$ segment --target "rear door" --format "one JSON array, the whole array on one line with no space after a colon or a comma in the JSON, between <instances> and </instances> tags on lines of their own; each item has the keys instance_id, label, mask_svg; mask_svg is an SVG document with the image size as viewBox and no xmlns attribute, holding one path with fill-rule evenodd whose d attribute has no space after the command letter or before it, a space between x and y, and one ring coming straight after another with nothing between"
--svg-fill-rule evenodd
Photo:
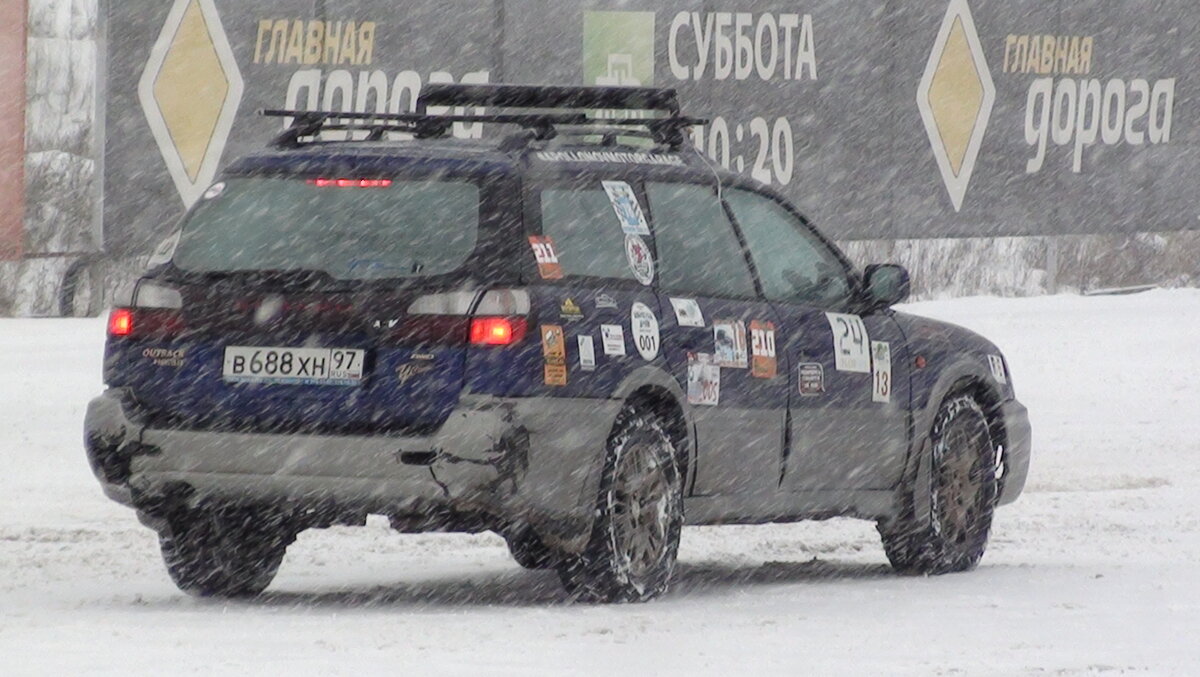
<instances>
[{"instance_id":1,"label":"rear door","mask_svg":"<svg viewBox=\"0 0 1200 677\"><path fill-rule=\"evenodd\" d=\"M648 180L645 189L658 252L660 305L663 309L663 341L670 367L686 388L696 427L698 453L693 491L695 495L725 495L770 494L778 488L787 398L787 375L778 365L774 347L779 321L771 305L759 297L739 239L712 185Z\"/></svg>"},{"instance_id":2,"label":"rear door","mask_svg":"<svg viewBox=\"0 0 1200 677\"><path fill-rule=\"evenodd\" d=\"M860 316L853 308L855 282L845 261L796 214L773 197L747 189L727 188L723 195L745 237L765 294L780 315L780 353L786 357L789 380L790 440L783 482L785 490L890 488L899 478L908 444L909 358L899 327L886 312Z\"/></svg>"},{"instance_id":3,"label":"rear door","mask_svg":"<svg viewBox=\"0 0 1200 677\"><path fill-rule=\"evenodd\" d=\"M441 423L456 404L463 385L471 309L482 288L473 272L489 268L485 258L500 256L499 215L491 201L507 179L410 172L403 175L263 176L231 178L211 189L187 218L171 266L162 272L162 281L180 290L179 322L169 331L131 337L121 378L152 410L183 425L211 425L253 430L321 429L363 433L396 429L430 428Z\"/></svg>"},{"instance_id":4,"label":"rear door","mask_svg":"<svg viewBox=\"0 0 1200 677\"><path fill-rule=\"evenodd\" d=\"M607 399L631 371L646 364L665 365L659 339L662 314L653 287L655 274L650 237L625 233L609 193L612 183L628 184L620 171L606 171L599 166L578 172L550 172L528 177L525 189L525 231L520 256L525 284L531 298L533 322L540 345L533 365L510 365L519 374L533 376L523 389L508 394ZM492 359L508 359L502 353Z\"/></svg>"}]
</instances>

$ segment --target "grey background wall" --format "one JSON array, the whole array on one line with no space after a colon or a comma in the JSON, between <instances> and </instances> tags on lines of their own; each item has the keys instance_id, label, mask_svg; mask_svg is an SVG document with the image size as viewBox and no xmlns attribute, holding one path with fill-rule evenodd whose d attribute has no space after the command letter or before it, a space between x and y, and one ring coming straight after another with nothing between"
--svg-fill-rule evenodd
<instances>
[{"instance_id":1,"label":"grey background wall","mask_svg":"<svg viewBox=\"0 0 1200 677\"><path fill-rule=\"evenodd\" d=\"M697 137L699 149L716 161L776 185L859 260L896 259L912 267L921 293L1036 293L1056 288L1146 282L1185 284L1200 277L1199 126L1194 70L1199 61L1200 6L1188 0L927 0L807 0L803 2L558 2L550 0L343 0L34 0L31 10L27 252L42 254L88 248L106 253L98 275L112 285L128 262L150 249L223 163L263 143L279 124L253 115L258 108L294 106L343 110L409 110L423 81L462 81L638 84L677 87L689 112L714 119ZM50 259L0 267L0 308L23 314L50 312L62 261ZM100 74L100 116L92 119L92 72ZM57 50L35 44L44 34L68 47Z\"/></svg>"}]
</instances>

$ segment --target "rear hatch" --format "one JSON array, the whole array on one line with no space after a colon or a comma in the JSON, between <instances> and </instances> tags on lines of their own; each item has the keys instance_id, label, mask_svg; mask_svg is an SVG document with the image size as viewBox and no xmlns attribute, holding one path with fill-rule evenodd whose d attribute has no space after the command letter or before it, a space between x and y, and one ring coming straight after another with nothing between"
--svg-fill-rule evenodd
<instances>
[{"instance_id":1,"label":"rear hatch","mask_svg":"<svg viewBox=\"0 0 1200 677\"><path fill-rule=\"evenodd\" d=\"M185 219L171 262L140 282L130 309L131 327L110 332L106 377L111 385L128 387L161 425L277 432L308 430L353 434L393 431L414 432L436 427L451 413L461 392L473 313L491 282L477 270L499 270L488 260L497 256L487 182L464 175L349 175L232 177L212 187Z\"/></svg>"}]
</instances>

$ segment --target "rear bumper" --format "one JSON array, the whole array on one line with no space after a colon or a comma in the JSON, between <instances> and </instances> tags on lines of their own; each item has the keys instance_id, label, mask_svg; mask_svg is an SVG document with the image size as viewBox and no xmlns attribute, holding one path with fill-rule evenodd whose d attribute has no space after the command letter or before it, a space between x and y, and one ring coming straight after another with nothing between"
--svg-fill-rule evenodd
<instances>
[{"instance_id":1,"label":"rear bumper","mask_svg":"<svg viewBox=\"0 0 1200 677\"><path fill-rule=\"evenodd\" d=\"M1003 486L999 501L1001 505L1011 503L1017 499L1025 485L1030 465L1032 444L1031 429L1026 408L1015 400L1010 400L1001 406L1006 436L1006 442L1003 459L1004 465Z\"/></svg>"},{"instance_id":2,"label":"rear bumper","mask_svg":"<svg viewBox=\"0 0 1200 677\"><path fill-rule=\"evenodd\" d=\"M427 436L354 436L245 433L153 428L146 425L137 405L120 389L112 389L90 402L85 422L85 438L89 460L108 497L146 513L174 502L200 502L285 504L298 509L325 507L414 518L440 512L474 516L491 529L516 520L533 524L547 539L569 548L587 534L597 489L606 439L620 407L620 401L553 398L504 399L468 395L437 432Z\"/></svg>"}]
</instances>

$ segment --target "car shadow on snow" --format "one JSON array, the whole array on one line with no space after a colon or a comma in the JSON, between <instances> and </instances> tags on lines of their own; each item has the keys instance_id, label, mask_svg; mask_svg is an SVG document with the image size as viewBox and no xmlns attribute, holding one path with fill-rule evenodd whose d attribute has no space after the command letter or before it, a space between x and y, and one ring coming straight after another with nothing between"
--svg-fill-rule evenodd
<instances>
[{"instance_id":1,"label":"car shadow on snow","mask_svg":"<svg viewBox=\"0 0 1200 677\"><path fill-rule=\"evenodd\" d=\"M524 607L566 605L574 603L553 572L514 569L504 572L465 574L460 576L313 592L271 591L244 603L251 606L292 607L394 608L415 607L509 606ZM814 559L802 562L773 561L757 564L723 563L680 563L670 588L662 599L667 600L719 595L756 586L811 584L824 584L836 580L876 580L895 576L887 564L867 564Z\"/></svg>"}]
</instances>

